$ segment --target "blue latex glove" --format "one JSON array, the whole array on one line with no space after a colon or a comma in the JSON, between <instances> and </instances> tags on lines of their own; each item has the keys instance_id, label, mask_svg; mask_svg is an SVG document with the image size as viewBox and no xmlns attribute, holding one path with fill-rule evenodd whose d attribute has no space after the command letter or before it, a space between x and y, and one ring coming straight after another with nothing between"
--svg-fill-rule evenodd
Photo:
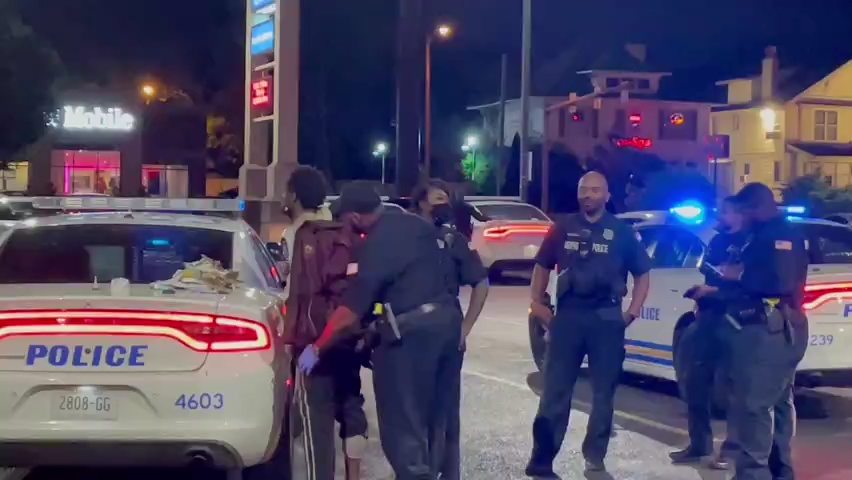
<instances>
[{"instance_id":1,"label":"blue latex glove","mask_svg":"<svg viewBox=\"0 0 852 480\"><path fill-rule=\"evenodd\" d=\"M313 345L310 345L305 348L298 358L297 366L297 370L306 374L310 374L310 373L319 361L319 357Z\"/></svg>"}]
</instances>

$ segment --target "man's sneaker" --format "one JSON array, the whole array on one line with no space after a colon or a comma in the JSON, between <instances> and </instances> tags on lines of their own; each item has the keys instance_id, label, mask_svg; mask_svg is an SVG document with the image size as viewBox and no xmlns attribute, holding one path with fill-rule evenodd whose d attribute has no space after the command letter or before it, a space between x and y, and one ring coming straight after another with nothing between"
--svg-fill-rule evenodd
<instances>
[{"instance_id":1,"label":"man's sneaker","mask_svg":"<svg viewBox=\"0 0 852 480\"><path fill-rule=\"evenodd\" d=\"M691 464L700 463L704 461L708 455L695 451L690 447L669 453L669 456L673 464Z\"/></svg>"},{"instance_id":2,"label":"man's sneaker","mask_svg":"<svg viewBox=\"0 0 852 480\"><path fill-rule=\"evenodd\" d=\"M718 470L730 470L734 464L730 458L723 456L717 456L710 461L708 465L711 469Z\"/></svg>"},{"instance_id":3,"label":"man's sneaker","mask_svg":"<svg viewBox=\"0 0 852 480\"><path fill-rule=\"evenodd\" d=\"M604 462L601 460L594 460L586 458L585 461L585 470L591 472L601 472L606 470Z\"/></svg>"},{"instance_id":4,"label":"man's sneaker","mask_svg":"<svg viewBox=\"0 0 852 480\"><path fill-rule=\"evenodd\" d=\"M558 480L561 478L553 471L552 466L548 466L536 465L531 462L527 466L525 470L525 475L532 478L537 479L546 479L550 480L553 479Z\"/></svg>"}]
</instances>

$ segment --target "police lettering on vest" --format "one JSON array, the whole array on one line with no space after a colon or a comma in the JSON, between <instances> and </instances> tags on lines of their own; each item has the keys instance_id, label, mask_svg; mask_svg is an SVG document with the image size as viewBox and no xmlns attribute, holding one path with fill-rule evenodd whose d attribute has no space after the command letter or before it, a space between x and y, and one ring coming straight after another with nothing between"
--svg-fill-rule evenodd
<instances>
[{"instance_id":1,"label":"police lettering on vest","mask_svg":"<svg viewBox=\"0 0 852 480\"><path fill-rule=\"evenodd\" d=\"M134 345L129 347L120 345L102 345L90 346L76 345L72 346L64 345L58 345L50 346L34 344L29 345L26 356L26 366L33 366L45 363L55 367L70 366L80 368L105 366L110 367L139 367L144 366L144 355L148 345Z\"/></svg>"}]
</instances>

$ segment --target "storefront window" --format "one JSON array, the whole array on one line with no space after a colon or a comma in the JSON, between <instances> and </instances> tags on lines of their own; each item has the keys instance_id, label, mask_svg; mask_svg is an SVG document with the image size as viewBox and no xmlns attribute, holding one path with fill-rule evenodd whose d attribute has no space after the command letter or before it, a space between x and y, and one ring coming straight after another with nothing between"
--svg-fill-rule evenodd
<instances>
[{"instance_id":1,"label":"storefront window","mask_svg":"<svg viewBox=\"0 0 852 480\"><path fill-rule=\"evenodd\" d=\"M120 153L116 151L57 150L52 152L51 181L58 195L89 194L118 195L120 182Z\"/></svg>"},{"instance_id":2,"label":"storefront window","mask_svg":"<svg viewBox=\"0 0 852 480\"><path fill-rule=\"evenodd\" d=\"M188 197L188 167L180 165L143 165L142 183L147 195L152 197L175 198L184 198Z\"/></svg>"},{"instance_id":3,"label":"storefront window","mask_svg":"<svg viewBox=\"0 0 852 480\"><path fill-rule=\"evenodd\" d=\"M0 171L0 190L3 193L24 192L27 190L28 176L28 162L16 162L8 164L8 169Z\"/></svg>"}]
</instances>

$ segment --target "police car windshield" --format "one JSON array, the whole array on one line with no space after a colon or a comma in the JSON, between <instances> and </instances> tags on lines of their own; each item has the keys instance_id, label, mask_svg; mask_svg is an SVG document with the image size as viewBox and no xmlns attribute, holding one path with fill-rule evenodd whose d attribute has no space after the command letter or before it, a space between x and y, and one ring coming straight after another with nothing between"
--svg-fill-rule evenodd
<instances>
[{"instance_id":1,"label":"police car windshield","mask_svg":"<svg viewBox=\"0 0 852 480\"><path fill-rule=\"evenodd\" d=\"M199 260L202 255L221 262L226 269L232 267L233 233L210 229L145 225L83 224L79 225L45 226L14 231L0 248L0 284L47 284L76 283L107 282L120 277L126 278L132 283L148 283L169 278L187 262Z\"/></svg>"},{"instance_id":2,"label":"police car windshield","mask_svg":"<svg viewBox=\"0 0 852 480\"><path fill-rule=\"evenodd\" d=\"M532 220L549 221L550 219L541 211L530 205L520 203L516 204L482 204L474 203L473 205L485 216L493 220Z\"/></svg>"}]
</instances>

